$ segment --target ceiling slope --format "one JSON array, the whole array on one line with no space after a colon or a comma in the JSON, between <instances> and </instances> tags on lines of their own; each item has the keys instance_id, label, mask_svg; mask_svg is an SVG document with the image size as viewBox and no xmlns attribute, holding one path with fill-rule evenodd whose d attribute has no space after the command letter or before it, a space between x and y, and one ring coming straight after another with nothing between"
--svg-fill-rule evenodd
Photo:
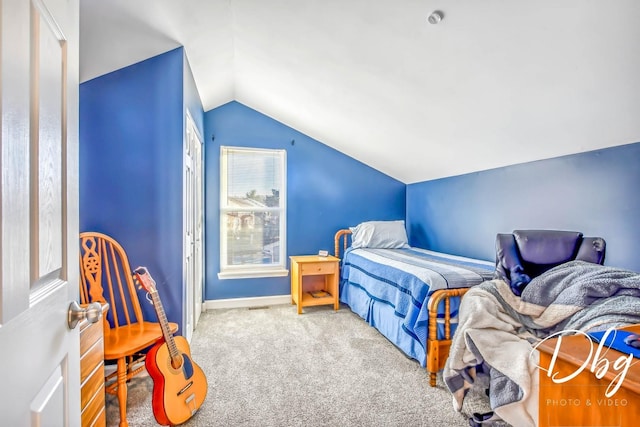
<instances>
[{"instance_id":1,"label":"ceiling slope","mask_svg":"<svg viewBox=\"0 0 640 427\"><path fill-rule=\"evenodd\" d=\"M410 183L640 141L640 50L637 45L640 38L640 1L623 0L605 11L597 0L538 1L508 0L411 1L383 0L135 0L82 0L81 5L81 77L84 81L183 45L206 112L234 99L290 126L405 183ZM426 23L429 13L442 9L445 18L437 26Z\"/></svg>"}]
</instances>

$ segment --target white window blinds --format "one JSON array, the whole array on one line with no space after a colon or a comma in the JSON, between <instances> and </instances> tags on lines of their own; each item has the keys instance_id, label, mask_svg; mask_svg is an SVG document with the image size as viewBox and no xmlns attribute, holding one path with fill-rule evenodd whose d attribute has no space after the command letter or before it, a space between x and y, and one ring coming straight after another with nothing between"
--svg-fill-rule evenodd
<instances>
[{"instance_id":1,"label":"white window blinds","mask_svg":"<svg viewBox=\"0 0 640 427\"><path fill-rule=\"evenodd\" d=\"M286 274L285 238L286 224L286 151L229 147L221 147L220 231L221 235L220 253L221 277L256 277Z\"/></svg>"}]
</instances>

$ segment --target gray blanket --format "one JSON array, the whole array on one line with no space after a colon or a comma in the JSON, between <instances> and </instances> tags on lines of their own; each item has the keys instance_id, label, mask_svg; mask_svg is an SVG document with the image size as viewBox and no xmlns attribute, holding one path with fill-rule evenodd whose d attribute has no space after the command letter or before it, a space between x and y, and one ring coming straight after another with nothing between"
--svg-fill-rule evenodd
<instances>
[{"instance_id":1,"label":"gray blanket","mask_svg":"<svg viewBox=\"0 0 640 427\"><path fill-rule=\"evenodd\" d=\"M538 403L537 399L538 357L532 346L541 339L561 331L574 330L593 332L640 322L640 273L578 261L572 261L554 268L531 281L520 297L514 296L506 282L499 280L487 281L469 290L463 299L459 310L460 318L443 375L446 385L453 394L455 410L461 410L464 397L481 371L489 377L491 407L505 421L517 426L536 426Z\"/></svg>"}]
</instances>

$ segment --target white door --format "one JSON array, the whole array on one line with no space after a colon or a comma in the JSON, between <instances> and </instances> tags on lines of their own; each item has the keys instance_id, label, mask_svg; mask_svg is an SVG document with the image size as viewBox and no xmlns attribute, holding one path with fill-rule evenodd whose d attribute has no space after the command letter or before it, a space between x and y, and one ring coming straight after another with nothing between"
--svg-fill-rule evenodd
<instances>
[{"instance_id":1,"label":"white door","mask_svg":"<svg viewBox=\"0 0 640 427\"><path fill-rule=\"evenodd\" d=\"M185 294L184 327L185 337L190 340L202 310L204 272L203 251L204 240L203 235L203 183L202 142L191 116L187 113L186 120L186 128L184 177L185 207L184 213L185 217L185 262L184 260L186 290Z\"/></svg>"},{"instance_id":2,"label":"white door","mask_svg":"<svg viewBox=\"0 0 640 427\"><path fill-rule=\"evenodd\" d=\"M192 121L194 139L194 151L195 167L194 192L195 190L194 201L195 206L194 215L194 299L194 329L197 325L201 314L204 295L204 212L204 165L202 141L197 131L195 126Z\"/></svg>"},{"instance_id":3,"label":"white door","mask_svg":"<svg viewBox=\"0 0 640 427\"><path fill-rule=\"evenodd\" d=\"M67 319L69 304L78 297L78 45L79 9L78 0L0 0L1 112L0 250L1 258L0 290L0 424L8 426L80 426L79 330L69 330Z\"/></svg>"}]
</instances>

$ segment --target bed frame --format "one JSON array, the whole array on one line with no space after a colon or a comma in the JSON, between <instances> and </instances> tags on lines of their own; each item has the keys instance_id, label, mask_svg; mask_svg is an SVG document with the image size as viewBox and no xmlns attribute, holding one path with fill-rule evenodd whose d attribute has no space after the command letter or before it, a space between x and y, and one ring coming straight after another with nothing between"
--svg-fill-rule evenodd
<instances>
[{"instance_id":1,"label":"bed frame","mask_svg":"<svg viewBox=\"0 0 640 427\"><path fill-rule=\"evenodd\" d=\"M448 356L451 344L451 327L450 298L456 297L460 297L466 293L469 288L458 288L456 289L443 289L434 291L430 298L428 303L429 315L429 321L427 345L426 368L429 375L429 382L431 387L436 387L437 372L443 369ZM352 232L348 229L341 229L334 236L335 249L334 255L340 259L341 247L343 254L349 246L349 237ZM437 314L439 303L444 301L445 308L444 327L445 336L444 339L437 339Z\"/></svg>"}]
</instances>

